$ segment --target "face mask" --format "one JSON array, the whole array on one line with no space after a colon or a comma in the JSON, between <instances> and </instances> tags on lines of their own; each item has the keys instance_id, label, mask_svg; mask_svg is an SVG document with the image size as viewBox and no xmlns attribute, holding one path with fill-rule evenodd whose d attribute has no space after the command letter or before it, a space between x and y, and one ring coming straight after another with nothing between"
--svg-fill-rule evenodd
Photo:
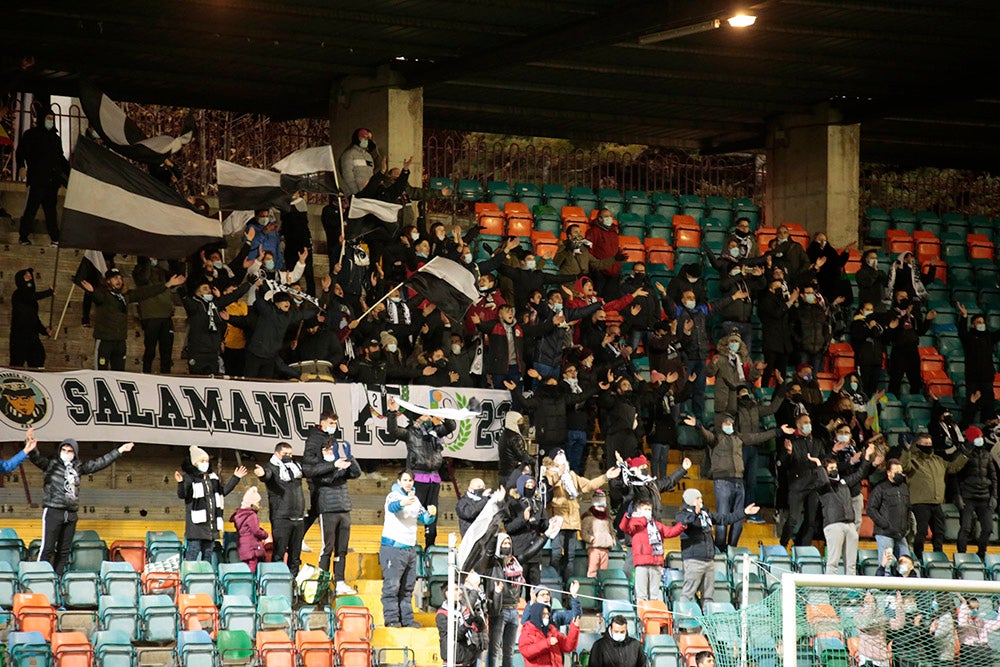
<instances>
[{"instance_id":1,"label":"face mask","mask_svg":"<svg viewBox=\"0 0 1000 667\"><path fill-rule=\"evenodd\" d=\"M292 455L286 455L281 457L281 459L280 459L282 463L291 463L293 459Z\"/></svg>"},{"instance_id":2,"label":"face mask","mask_svg":"<svg viewBox=\"0 0 1000 667\"><path fill-rule=\"evenodd\" d=\"M731 248L730 247L729 252L730 256L735 258L740 256L740 248L737 246L735 246Z\"/></svg>"},{"instance_id":3,"label":"face mask","mask_svg":"<svg viewBox=\"0 0 1000 667\"><path fill-rule=\"evenodd\" d=\"M493 290L493 286L480 286L479 285L478 290L481 294L486 294Z\"/></svg>"},{"instance_id":4,"label":"face mask","mask_svg":"<svg viewBox=\"0 0 1000 667\"><path fill-rule=\"evenodd\" d=\"M699 278L688 275L686 277L688 281L689 282L693 284L698 282Z\"/></svg>"},{"instance_id":5,"label":"face mask","mask_svg":"<svg viewBox=\"0 0 1000 667\"><path fill-rule=\"evenodd\" d=\"M808 436L812 433L812 428L811 423L801 425L800 431L803 435Z\"/></svg>"},{"instance_id":6,"label":"face mask","mask_svg":"<svg viewBox=\"0 0 1000 667\"><path fill-rule=\"evenodd\" d=\"M873 311L869 310L865 310L861 312L862 316L866 318L870 317L873 313Z\"/></svg>"},{"instance_id":7,"label":"face mask","mask_svg":"<svg viewBox=\"0 0 1000 667\"><path fill-rule=\"evenodd\" d=\"M857 382L852 381L849 386L850 386L851 391L857 391L859 386Z\"/></svg>"},{"instance_id":8,"label":"face mask","mask_svg":"<svg viewBox=\"0 0 1000 667\"><path fill-rule=\"evenodd\" d=\"M550 620L548 616L543 616L542 615L541 620L543 626L546 627L549 625L549 620Z\"/></svg>"},{"instance_id":9,"label":"face mask","mask_svg":"<svg viewBox=\"0 0 1000 667\"><path fill-rule=\"evenodd\" d=\"M696 302L692 300L686 300L682 303L687 309L692 310L696 307Z\"/></svg>"},{"instance_id":10,"label":"face mask","mask_svg":"<svg viewBox=\"0 0 1000 667\"><path fill-rule=\"evenodd\" d=\"M563 304L560 302L556 302L558 303L551 304L551 309L552 309L554 313L558 314L562 312L563 310Z\"/></svg>"},{"instance_id":11,"label":"face mask","mask_svg":"<svg viewBox=\"0 0 1000 667\"><path fill-rule=\"evenodd\" d=\"M413 241L417 241L420 237L419 232L415 231L413 232L412 232L410 236Z\"/></svg>"},{"instance_id":12,"label":"face mask","mask_svg":"<svg viewBox=\"0 0 1000 667\"><path fill-rule=\"evenodd\" d=\"M849 434L837 434L837 441L843 443L849 442L851 439L851 435Z\"/></svg>"},{"instance_id":13,"label":"face mask","mask_svg":"<svg viewBox=\"0 0 1000 667\"><path fill-rule=\"evenodd\" d=\"M978 437L973 440L973 445L977 447L982 447L984 444L984 438L982 437Z\"/></svg>"},{"instance_id":14,"label":"face mask","mask_svg":"<svg viewBox=\"0 0 1000 667\"><path fill-rule=\"evenodd\" d=\"M610 633L610 636L614 642L623 642L627 636L627 632L625 633Z\"/></svg>"},{"instance_id":15,"label":"face mask","mask_svg":"<svg viewBox=\"0 0 1000 667\"><path fill-rule=\"evenodd\" d=\"M743 394L738 397L738 401L742 404L752 404L754 401L753 397L748 394Z\"/></svg>"},{"instance_id":16,"label":"face mask","mask_svg":"<svg viewBox=\"0 0 1000 667\"><path fill-rule=\"evenodd\" d=\"M213 260L212 265L214 269L219 270L223 267L223 262L219 261L214 261Z\"/></svg>"},{"instance_id":17,"label":"face mask","mask_svg":"<svg viewBox=\"0 0 1000 667\"><path fill-rule=\"evenodd\" d=\"M203 300L207 302L212 302L215 296L211 293L207 293L202 295Z\"/></svg>"},{"instance_id":18,"label":"face mask","mask_svg":"<svg viewBox=\"0 0 1000 667\"><path fill-rule=\"evenodd\" d=\"M333 426L328 426L324 427L324 432L330 435L334 435L335 434L337 430L337 426L335 425L331 425Z\"/></svg>"},{"instance_id":19,"label":"face mask","mask_svg":"<svg viewBox=\"0 0 1000 667\"><path fill-rule=\"evenodd\" d=\"M270 216L259 216L255 219L260 226L267 226L271 221Z\"/></svg>"},{"instance_id":20,"label":"face mask","mask_svg":"<svg viewBox=\"0 0 1000 667\"><path fill-rule=\"evenodd\" d=\"M367 149L369 144L369 142L367 138L363 139L360 139L358 145L363 149Z\"/></svg>"},{"instance_id":21,"label":"face mask","mask_svg":"<svg viewBox=\"0 0 1000 667\"><path fill-rule=\"evenodd\" d=\"M512 550L511 546L501 546L499 550L499 554L502 556L510 556L512 552Z\"/></svg>"},{"instance_id":22,"label":"face mask","mask_svg":"<svg viewBox=\"0 0 1000 667\"><path fill-rule=\"evenodd\" d=\"M473 259L472 255L469 253L467 253L463 255L463 259L464 263L469 264L471 264Z\"/></svg>"},{"instance_id":23,"label":"face mask","mask_svg":"<svg viewBox=\"0 0 1000 667\"><path fill-rule=\"evenodd\" d=\"M603 217L601 221L602 226L606 228L610 228L611 227L613 222L613 218L611 217Z\"/></svg>"},{"instance_id":24,"label":"face mask","mask_svg":"<svg viewBox=\"0 0 1000 667\"><path fill-rule=\"evenodd\" d=\"M394 353L397 351L398 347L396 344L390 344L386 347L390 353Z\"/></svg>"},{"instance_id":25,"label":"face mask","mask_svg":"<svg viewBox=\"0 0 1000 667\"><path fill-rule=\"evenodd\" d=\"M154 259L150 259L150 266L152 267L156 267L158 264L158 260Z\"/></svg>"},{"instance_id":26,"label":"face mask","mask_svg":"<svg viewBox=\"0 0 1000 667\"><path fill-rule=\"evenodd\" d=\"M525 486L524 488L524 492L523 494L525 498L532 498L535 492L535 488L533 487L529 487Z\"/></svg>"},{"instance_id":27,"label":"face mask","mask_svg":"<svg viewBox=\"0 0 1000 667\"><path fill-rule=\"evenodd\" d=\"M197 470L203 473L207 472L210 466L209 462L205 461L201 461L196 466Z\"/></svg>"},{"instance_id":28,"label":"face mask","mask_svg":"<svg viewBox=\"0 0 1000 667\"><path fill-rule=\"evenodd\" d=\"M593 504L593 509L598 512L605 512L607 508L606 509L606 504Z\"/></svg>"},{"instance_id":29,"label":"face mask","mask_svg":"<svg viewBox=\"0 0 1000 667\"><path fill-rule=\"evenodd\" d=\"M44 122L44 125L47 130L52 130L54 127L54 122L55 121L46 119Z\"/></svg>"},{"instance_id":30,"label":"face mask","mask_svg":"<svg viewBox=\"0 0 1000 667\"><path fill-rule=\"evenodd\" d=\"M324 461L331 462L335 460L335 454L331 452L332 453L326 454L328 453L323 453L323 457Z\"/></svg>"},{"instance_id":31,"label":"face mask","mask_svg":"<svg viewBox=\"0 0 1000 667\"><path fill-rule=\"evenodd\" d=\"M417 252L415 256L421 259L425 259L427 258L427 254L422 252Z\"/></svg>"},{"instance_id":32,"label":"face mask","mask_svg":"<svg viewBox=\"0 0 1000 667\"><path fill-rule=\"evenodd\" d=\"M651 512L648 510L636 510L633 515L638 518L643 518L648 520L651 516Z\"/></svg>"},{"instance_id":33,"label":"face mask","mask_svg":"<svg viewBox=\"0 0 1000 667\"><path fill-rule=\"evenodd\" d=\"M64 463L68 464L72 462L75 458L74 454L70 453L60 453L60 458Z\"/></svg>"},{"instance_id":34,"label":"face mask","mask_svg":"<svg viewBox=\"0 0 1000 667\"><path fill-rule=\"evenodd\" d=\"M528 270L534 270L536 267L536 260L532 259L525 262L525 268Z\"/></svg>"},{"instance_id":35,"label":"face mask","mask_svg":"<svg viewBox=\"0 0 1000 667\"><path fill-rule=\"evenodd\" d=\"M462 352L462 348L460 344L452 344L451 347L451 351L456 355L461 353Z\"/></svg>"},{"instance_id":36,"label":"face mask","mask_svg":"<svg viewBox=\"0 0 1000 667\"><path fill-rule=\"evenodd\" d=\"M728 348L730 352L737 352L740 348L740 343L738 342L732 342L728 343Z\"/></svg>"},{"instance_id":37,"label":"face mask","mask_svg":"<svg viewBox=\"0 0 1000 667\"><path fill-rule=\"evenodd\" d=\"M977 331L981 332L985 332L986 330L986 325L983 323L977 323L974 327Z\"/></svg>"},{"instance_id":38,"label":"face mask","mask_svg":"<svg viewBox=\"0 0 1000 667\"><path fill-rule=\"evenodd\" d=\"M266 269L270 271L275 269L275 264L274 260L266 260L264 265Z\"/></svg>"},{"instance_id":39,"label":"face mask","mask_svg":"<svg viewBox=\"0 0 1000 667\"><path fill-rule=\"evenodd\" d=\"M816 295L814 294L806 294L804 297L806 303L813 304L816 302Z\"/></svg>"},{"instance_id":40,"label":"face mask","mask_svg":"<svg viewBox=\"0 0 1000 667\"><path fill-rule=\"evenodd\" d=\"M438 231L435 235L436 237L439 241L443 241L445 238L446 234L442 231Z\"/></svg>"},{"instance_id":41,"label":"face mask","mask_svg":"<svg viewBox=\"0 0 1000 667\"><path fill-rule=\"evenodd\" d=\"M809 382L812 381L813 377L811 373L807 373L805 374L800 376L805 382Z\"/></svg>"},{"instance_id":42,"label":"face mask","mask_svg":"<svg viewBox=\"0 0 1000 667\"><path fill-rule=\"evenodd\" d=\"M394 296L389 299L393 302L396 303L402 302L401 301L401 297L398 296Z\"/></svg>"},{"instance_id":43,"label":"face mask","mask_svg":"<svg viewBox=\"0 0 1000 667\"><path fill-rule=\"evenodd\" d=\"M730 435L734 434L734 429L733 425L729 424L723 424L722 426L722 430L725 434Z\"/></svg>"},{"instance_id":44,"label":"face mask","mask_svg":"<svg viewBox=\"0 0 1000 667\"><path fill-rule=\"evenodd\" d=\"M566 464L567 460L564 453L560 453L560 454L556 456L553 460L554 465L557 467L561 467Z\"/></svg>"}]
</instances>

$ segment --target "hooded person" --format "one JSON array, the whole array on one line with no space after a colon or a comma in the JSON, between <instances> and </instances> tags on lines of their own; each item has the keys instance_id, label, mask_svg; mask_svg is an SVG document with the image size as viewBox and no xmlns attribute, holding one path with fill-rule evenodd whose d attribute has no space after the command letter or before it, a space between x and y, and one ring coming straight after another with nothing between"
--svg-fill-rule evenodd
<instances>
[{"instance_id":1,"label":"hooded person","mask_svg":"<svg viewBox=\"0 0 1000 667\"><path fill-rule=\"evenodd\" d=\"M608 568L610 550L614 548L617 542L614 528L607 504L607 495L599 488L593 493L591 506L581 519L581 539L586 547L588 554L588 577L596 577L599 570L604 570Z\"/></svg>"},{"instance_id":2,"label":"hooded person","mask_svg":"<svg viewBox=\"0 0 1000 667\"><path fill-rule=\"evenodd\" d=\"M983 432L978 426L969 426L965 432L966 445L963 451L968 458L966 465L957 473L959 493L955 500L960 510L960 528L957 541L957 552L965 553L972 530L973 517L979 522L978 541L978 556L984 561L993 526L992 519L997 507L998 482L996 470L989 450L986 446Z\"/></svg>"},{"instance_id":3,"label":"hooded person","mask_svg":"<svg viewBox=\"0 0 1000 667\"><path fill-rule=\"evenodd\" d=\"M523 626L517 643L519 651L524 660L525 667L562 667L565 653L575 652L579 637L579 620L570 623L568 634L564 636L551 621L551 608L535 602L526 609L528 620Z\"/></svg>"},{"instance_id":4,"label":"hooded person","mask_svg":"<svg viewBox=\"0 0 1000 667\"><path fill-rule=\"evenodd\" d=\"M511 538L515 553L522 554L520 559L524 569L524 576L529 585L538 585L541 580L541 552L533 553L533 544L549 529L549 520L545 510L546 500L548 493L543 482L541 489L536 479L530 474L521 474L515 481L516 493L509 494L506 501L506 512L508 517L505 521L505 531Z\"/></svg>"},{"instance_id":5,"label":"hooded person","mask_svg":"<svg viewBox=\"0 0 1000 667\"><path fill-rule=\"evenodd\" d=\"M927 301L927 291L925 285L934 281L935 267L931 262L926 272L921 272L916 261L915 255L908 250L900 253L890 267L888 278L888 294L893 295L900 291L905 291L911 300Z\"/></svg>"},{"instance_id":6,"label":"hooded person","mask_svg":"<svg viewBox=\"0 0 1000 667\"><path fill-rule=\"evenodd\" d=\"M376 171L376 158L378 151L371 131L365 128L358 128L352 133L350 146L341 154L339 161L340 173L340 187L344 195L354 195L364 189Z\"/></svg>"},{"instance_id":7,"label":"hooded person","mask_svg":"<svg viewBox=\"0 0 1000 667\"><path fill-rule=\"evenodd\" d=\"M237 534L237 549L240 560L248 565L252 573L256 573L257 564L262 560L266 560L267 556L263 541L268 538L268 533L261 528L259 517L261 501L261 495L256 487L249 487L243 495L240 508L235 511L230 520L236 528Z\"/></svg>"},{"instance_id":8,"label":"hooded person","mask_svg":"<svg viewBox=\"0 0 1000 667\"><path fill-rule=\"evenodd\" d=\"M224 498L231 493L249 470L240 465L225 484L215 472L211 470L210 457L204 449L191 445L181 467L181 471L175 471L174 476L177 486L177 497L185 502L185 561L203 560L211 563L215 542L224 532Z\"/></svg>"},{"instance_id":9,"label":"hooded person","mask_svg":"<svg viewBox=\"0 0 1000 667\"><path fill-rule=\"evenodd\" d=\"M44 473L43 492L42 539L37 560L51 563L56 573L61 576L69 562L71 547L78 519L80 482L84 475L91 475L109 466L123 454L132 450L134 443L128 442L96 459L81 461L79 457L79 445L75 439L67 438L58 445L58 456L48 457L38 451L33 428L29 428L25 437L26 445L32 447L28 454L32 463Z\"/></svg>"},{"instance_id":10,"label":"hooded person","mask_svg":"<svg viewBox=\"0 0 1000 667\"><path fill-rule=\"evenodd\" d=\"M14 274L15 289L11 296L10 349L10 367L21 367L26 365L30 368L40 369L44 368L46 356L45 349L39 337L43 335L51 337L53 331L44 325L38 315L39 308L38 302L43 299L52 297L54 293L52 288L39 291L36 287L33 268L26 268Z\"/></svg>"},{"instance_id":11,"label":"hooded person","mask_svg":"<svg viewBox=\"0 0 1000 667\"><path fill-rule=\"evenodd\" d=\"M52 245L57 247L60 240L57 213L57 196L59 188L66 183L70 171L56 123L57 109L39 104L33 106L36 124L22 134L18 142L15 155L17 170L28 186L28 194L20 221L19 238L21 245L32 245L29 236L33 229L35 216L40 206L44 211L46 228Z\"/></svg>"},{"instance_id":12,"label":"hooded person","mask_svg":"<svg viewBox=\"0 0 1000 667\"><path fill-rule=\"evenodd\" d=\"M528 454L521 427L525 420L523 415L519 412L510 409L504 417L504 429L500 437L499 446L499 480L504 481L515 471L526 465L535 466L535 458Z\"/></svg>"},{"instance_id":13,"label":"hooded person","mask_svg":"<svg viewBox=\"0 0 1000 667\"><path fill-rule=\"evenodd\" d=\"M720 339L716 348L718 353L707 365L705 371L706 377L716 377L714 405L717 424L720 413L734 413L738 410L737 395L740 387L755 383L761 374L759 365L752 364L750 352L738 330L733 329L730 333Z\"/></svg>"}]
</instances>

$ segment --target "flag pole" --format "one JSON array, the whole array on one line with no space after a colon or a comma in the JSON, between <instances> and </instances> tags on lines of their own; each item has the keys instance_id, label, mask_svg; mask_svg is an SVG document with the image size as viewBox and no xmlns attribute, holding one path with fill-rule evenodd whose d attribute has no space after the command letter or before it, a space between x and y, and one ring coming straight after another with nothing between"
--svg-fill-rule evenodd
<instances>
[{"instance_id":1,"label":"flag pole","mask_svg":"<svg viewBox=\"0 0 1000 667\"><path fill-rule=\"evenodd\" d=\"M50 305L49 328L51 328L54 320L54 311L55 305L54 290L57 280L61 247L62 246L57 246L52 279L53 297ZM65 314L65 310L64 308L63 314Z\"/></svg>"},{"instance_id":2,"label":"flag pole","mask_svg":"<svg viewBox=\"0 0 1000 667\"><path fill-rule=\"evenodd\" d=\"M338 262L342 263L344 257L346 244L346 222L344 216L343 204L340 193L342 192L339 180L339 176L337 166L337 159L332 159L332 172L334 177L334 181L337 191L336 195L341 223L341 230L340 253ZM332 266L329 268L332 273L333 268ZM331 148L331 156L332 154L332 146Z\"/></svg>"},{"instance_id":3,"label":"flag pole","mask_svg":"<svg viewBox=\"0 0 1000 667\"><path fill-rule=\"evenodd\" d=\"M396 287L391 290L387 291L386 294L377 301L362 314L354 320L358 322L365 317L374 310L375 307L390 297L388 296L404 286L405 282L400 282Z\"/></svg>"},{"instance_id":4,"label":"flag pole","mask_svg":"<svg viewBox=\"0 0 1000 667\"><path fill-rule=\"evenodd\" d=\"M76 285L75 283L71 282L71 286L66 301L62 310L58 325L54 331L53 341L57 340L70 302L74 292Z\"/></svg>"}]
</instances>

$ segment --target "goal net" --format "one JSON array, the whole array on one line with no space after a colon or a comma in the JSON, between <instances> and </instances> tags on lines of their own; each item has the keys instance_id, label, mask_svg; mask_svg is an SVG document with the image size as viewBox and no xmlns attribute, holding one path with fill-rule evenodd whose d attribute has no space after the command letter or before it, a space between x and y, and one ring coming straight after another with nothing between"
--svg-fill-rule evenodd
<instances>
[{"instance_id":1,"label":"goal net","mask_svg":"<svg viewBox=\"0 0 1000 667\"><path fill-rule=\"evenodd\" d=\"M951 665L958 667L988 667L1000 664L1000 582L988 581L985 571L965 572L981 579L952 579L855 576L784 573L780 588L759 602L735 611L705 615L700 625L714 652L717 665L731 667L819 666L824 667L917 667Z\"/></svg>"}]
</instances>

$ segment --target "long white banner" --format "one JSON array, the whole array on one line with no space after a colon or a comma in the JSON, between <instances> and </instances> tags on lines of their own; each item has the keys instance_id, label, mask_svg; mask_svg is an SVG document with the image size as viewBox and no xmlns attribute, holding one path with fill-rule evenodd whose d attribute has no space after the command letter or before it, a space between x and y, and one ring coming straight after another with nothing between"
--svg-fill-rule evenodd
<instances>
[{"instance_id":1,"label":"long white banner","mask_svg":"<svg viewBox=\"0 0 1000 667\"><path fill-rule=\"evenodd\" d=\"M393 440L386 431L386 401L391 395L428 408L465 408L473 397L480 402L482 411L477 418L458 422L458 427L445 441L445 456L477 461L496 460L505 413L510 409L510 393L496 390L415 386L366 387L360 384L237 381L94 371L59 373L30 372L0 367L0 442L20 442L29 426L36 427L36 437L43 443L73 437L79 441L126 442L217 447L270 453L278 441L290 442L299 454L309 427L316 424L321 411L335 411L355 457L362 459L402 459L406 456L405 443ZM401 416L400 425L408 423Z\"/></svg>"}]
</instances>

